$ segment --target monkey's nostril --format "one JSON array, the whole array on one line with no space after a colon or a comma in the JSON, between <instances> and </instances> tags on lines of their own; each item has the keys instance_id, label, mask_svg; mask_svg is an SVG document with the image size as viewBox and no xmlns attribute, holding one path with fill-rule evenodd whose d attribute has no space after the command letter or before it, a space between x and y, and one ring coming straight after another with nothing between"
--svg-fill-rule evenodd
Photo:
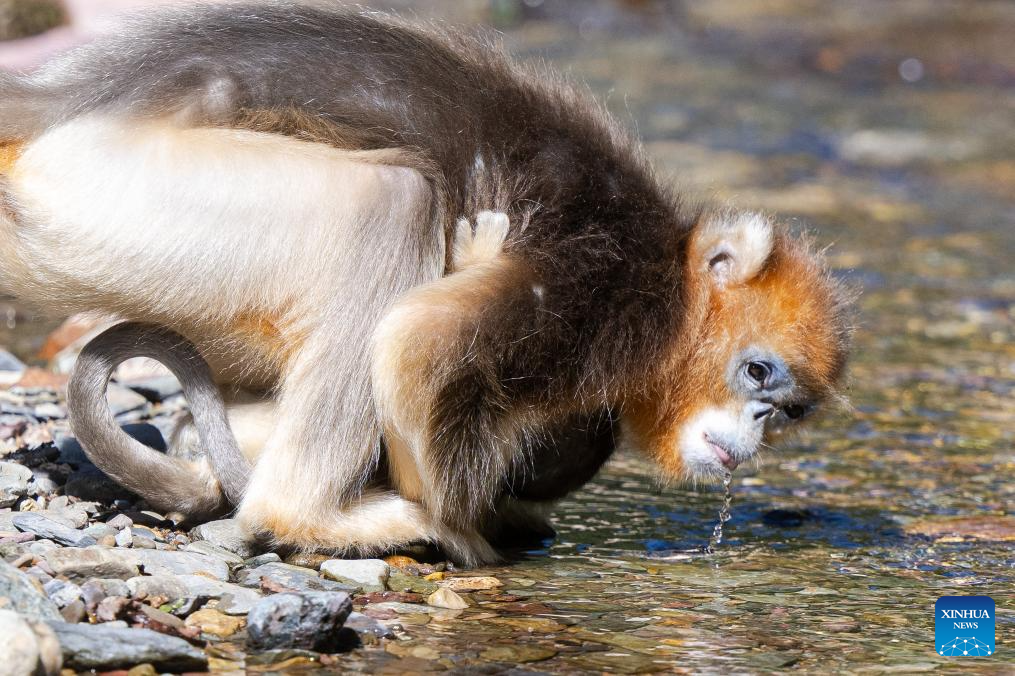
<instances>
[{"instance_id":1,"label":"monkey's nostril","mask_svg":"<svg viewBox=\"0 0 1015 676\"><path fill-rule=\"evenodd\" d=\"M769 405L765 408L756 412L753 416L755 420L760 420L772 414L775 410L774 406Z\"/></svg>"}]
</instances>

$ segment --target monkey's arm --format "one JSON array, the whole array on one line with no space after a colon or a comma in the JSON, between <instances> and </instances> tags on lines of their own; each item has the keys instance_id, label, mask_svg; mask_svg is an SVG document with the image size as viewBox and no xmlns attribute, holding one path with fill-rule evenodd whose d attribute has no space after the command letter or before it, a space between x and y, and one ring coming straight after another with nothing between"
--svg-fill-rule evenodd
<instances>
[{"instance_id":1,"label":"monkey's arm","mask_svg":"<svg viewBox=\"0 0 1015 676\"><path fill-rule=\"evenodd\" d=\"M193 344L175 332L152 324L126 322L110 328L88 343L79 356L68 386L68 407L73 430L91 461L117 482L142 496L156 508L182 512L192 518L199 519L221 514L240 501L249 478L250 467L237 445L227 419L223 402L206 363ZM177 377L189 402L203 447L207 450L210 467L203 461L194 462L156 452L126 435L116 423L105 400L105 394L112 371L123 361L135 357L147 357L160 361Z\"/></svg>"}]
</instances>

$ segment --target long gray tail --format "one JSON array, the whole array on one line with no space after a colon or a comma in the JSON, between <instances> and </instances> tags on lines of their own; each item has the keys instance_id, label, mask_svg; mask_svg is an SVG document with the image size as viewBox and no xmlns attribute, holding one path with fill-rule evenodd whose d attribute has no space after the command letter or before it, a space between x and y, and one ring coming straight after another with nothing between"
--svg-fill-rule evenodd
<instances>
[{"instance_id":1,"label":"long gray tail","mask_svg":"<svg viewBox=\"0 0 1015 676\"><path fill-rule=\"evenodd\" d=\"M229 425L223 401L207 364L192 343L178 334L158 325L133 322L125 322L108 329L88 343L79 356L68 385L68 407L72 428L90 460L112 478L160 509L181 512L195 519L220 515L239 503L249 479L250 465L239 449ZM212 477L196 463L160 453L136 441L121 430L110 411L105 396L111 374L122 361L134 357L147 357L160 361L178 378L189 404L196 428L211 465Z\"/></svg>"}]
</instances>

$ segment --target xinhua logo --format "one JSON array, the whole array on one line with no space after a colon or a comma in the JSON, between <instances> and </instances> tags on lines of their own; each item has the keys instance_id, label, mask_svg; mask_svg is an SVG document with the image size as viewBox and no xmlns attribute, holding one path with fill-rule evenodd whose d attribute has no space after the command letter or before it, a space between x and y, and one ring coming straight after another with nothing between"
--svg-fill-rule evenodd
<instances>
[{"instance_id":1,"label":"xinhua logo","mask_svg":"<svg viewBox=\"0 0 1015 676\"><path fill-rule=\"evenodd\" d=\"M936 651L939 655L951 657L984 657L993 655L995 651L995 603L989 596L943 596L938 599L935 605L935 623Z\"/></svg>"}]
</instances>

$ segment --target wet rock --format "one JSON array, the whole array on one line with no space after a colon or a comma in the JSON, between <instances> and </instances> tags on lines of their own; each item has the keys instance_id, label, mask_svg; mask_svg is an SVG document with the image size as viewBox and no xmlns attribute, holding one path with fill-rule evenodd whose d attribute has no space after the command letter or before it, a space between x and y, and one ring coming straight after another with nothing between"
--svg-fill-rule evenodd
<instances>
[{"instance_id":1,"label":"wet rock","mask_svg":"<svg viewBox=\"0 0 1015 676\"><path fill-rule=\"evenodd\" d=\"M298 567L319 570L322 563L332 559L332 557L322 554L310 552L295 552L290 554L284 559L284 563Z\"/></svg>"},{"instance_id":2,"label":"wet rock","mask_svg":"<svg viewBox=\"0 0 1015 676\"><path fill-rule=\"evenodd\" d=\"M53 631L44 623L30 621L9 610L0 609L0 655L3 661L0 671L13 676L27 675L48 676L55 676L60 673L63 662L59 645Z\"/></svg>"},{"instance_id":3,"label":"wet rock","mask_svg":"<svg viewBox=\"0 0 1015 676\"><path fill-rule=\"evenodd\" d=\"M247 647L252 650L264 650L293 648L329 652L340 648L344 639L339 632L352 609L352 603L348 594L337 592L303 592L278 594L265 598L252 609L247 618Z\"/></svg>"},{"instance_id":4,"label":"wet rock","mask_svg":"<svg viewBox=\"0 0 1015 676\"><path fill-rule=\"evenodd\" d=\"M357 587L336 582L319 577L316 571L283 563L268 563L256 568L243 570L238 576L237 582L244 586L254 588L263 588L265 583L276 586L277 590L298 591L344 591L351 592L356 591Z\"/></svg>"},{"instance_id":5,"label":"wet rock","mask_svg":"<svg viewBox=\"0 0 1015 676\"><path fill-rule=\"evenodd\" d=\"M345 621L344 626L352 630L361 635L367 635L379 638L391 639L396 638L395 633L388 627L377 620L367 615L357 612L351 612Z\"/></svg>"},{"instance_id":6,"label":"wet rock","mask_svg":"<svg viewBox=\"0 0 1015 676\"><path fill-rule=\"evenodd\" d=\"M434 607L455 610L461 610L469 607L469 605L460 595L448 588L441 588L430 595L427 599L427 604Z\"/></svg>"},{"instance_id":7,"label":"wet rock","mask_svg":"<svg viewBox=\"0 0 1015 676\"><path fill-rule=\"evenodd\" d=\"M528 644L517 644L513 645L493 646L482 651L479 655L484 659L495 662L504 662L513 664L537 662L555 657L558 652L550 647Z\"/></svg>"},{"instance_id":8,"label":"wet rock","mask_svg":"<svg viewBox=\"0 0 1015 676\"><path fill-rule=\"evenodd\" d=\"M104 625L50 623L51 627L59 641L66 667L82 670L94 669L102 671L148 663L161 670L189 671L206 670L207 659L203 652L181 639L144 629L133 629Z\"/></svg>"},{"instance_id":9,"label":"wet rock","mask_svg":"<svg viewBox=\"0 0 1015 676\"><path fill-rule=\"evenodd\" d=\"M8 462L0 462L0 508L11 507L19 500L27 495L29 490L29 482L34 478L31 470L19 464Z\"/></svg>"},{"instance_id":10,"label":"wet rock","mask_svg":"<svg viewBox=\"0 0 1015 676\"><path fill-rule=\"evenodd\" d=\"M388 564L382 560L374 559L355 560L333 559L321 563L320 572L326 577L334 581L357 585L362 585L365 591L379 591L384 589L389 575L390 569Z\"/></svg>"},{"instance_id":11,"label":"wet rock","mask_svg":"<svg viewBox=\"0 0 1015 676\"><path fill-rule=\"evenodd\" d=\"M236 519L226 519L204 523L191 530L192 539L206 541L230 552L243 559L249 558L256 555L263 550L249 532L244 529Z\"/></svg>"},{"instance_id":12,"label":"wet rock","mask_svg":"<svg viewBox=\"0 0 1015 676\"><path fill-rule=\"evenodd\" d=\"M18 529L24 532L30 532L41 538L49 539L64 545L72 547L86 547L96 545L96 539L81 531L70 528L40 514L28 512L13 516L13 523Z\"/></svg>"},{"instance_id":13,"label":"wet rock","mask_svg":"<svg viewBox=\"0 0 1015 676\"><path fill-rule=\"evenodd\" d=\"M788 528L792 528L801 526L807 521L815 518L813 514L807 510L781 509L773 509L765 512L762 516L762 521L767 525L775 527Z\"/></svg>"},{"instance_id":14,"label":"wet rock","mask_svg":"<svg viewBox=\"0 0 1015 676\"><path fill-rule=\"evenodd\" d=\"M0 607L14 611L32 620L45 621L54 621L62 619L56 606L45 594L37 583L33 581L31 577L4 561L0 561Z\"/></svg>"},{"instance_id":15,"label":"wet rock","mask_svg":"<svg viewBox=\"0 0 1015 676\"><path fill-rule=\"evenodd\" d=\"M431 594L438 590L439 586L437 583L428 581L418 577L401 573L391 573L388 578L387 585L390 590L401 592L412 592L427 595Z\"/></svg>"},{"instance_id":16,"label":"wet rock","mask_svg":"<svg viewBox=\"0 0 1015 676\"><path fill-rule=\"evenodd\" d=\"M444 579L439 585L443 588L458 592L468 592L494 589L503 585L497 578L491 577L460 577Z\"/></svg>"},{"instance_id":17,"label":"wet rock","mask_svg":"<svg viewBox=\"0 0 1015 676\"><path fill-rule=\"evenodd\" d=\"M137 576L139 572L137 562L120 555L118 550L108 549L100 547L89 547L82 549L56 549L47 553L45 558L50 567L59 575L64 575L73 580L86 580L92 578L112 578L127 579Z\"/></svg>"},{"instance_id":18,"label":"wet rock","mask_svg":"<svg viewBox=\"0 0 1015 676\"><path fill-rule=\"evenodd\" d=\"M225 614L216 609L205 608L197 611L186 618L186 626L197 629L203 633L222 638L230 637L244 627L244 619Z\"/></svg>"}]
</instances>

